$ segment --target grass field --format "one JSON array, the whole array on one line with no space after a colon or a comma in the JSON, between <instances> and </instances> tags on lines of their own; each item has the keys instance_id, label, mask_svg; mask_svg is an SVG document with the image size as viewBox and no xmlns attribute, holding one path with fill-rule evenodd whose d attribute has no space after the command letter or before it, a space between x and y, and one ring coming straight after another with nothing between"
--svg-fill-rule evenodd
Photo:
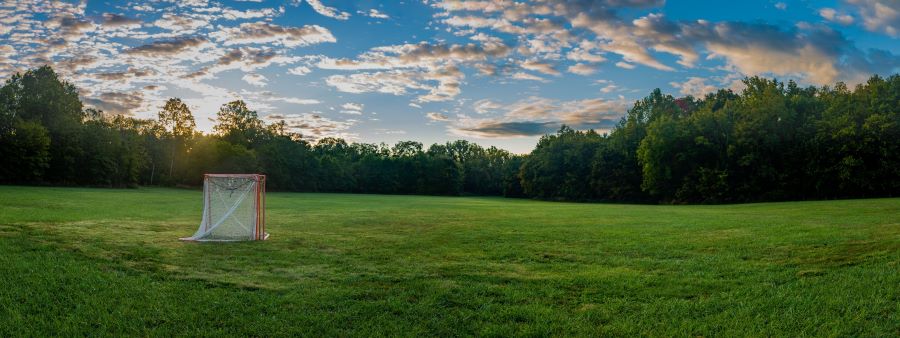
<instances>
[{"instance_id":1,"label":"grass field","mask_svg":"<svg viewBox=\"0 0 900 338\"><path fill-rule=\"evenodd\" d=\"M14 187L0 187L0 336L99 335L227 335L250 336L293 335L415 336L428 335L506 335L797 336L900 336L900 199L887 199L710 206L654 206L554 203L515 199L276 193L268 194L269 241L231 244L185 243L176 239L194 233L202 209L200 191L161 189L122 190Z\"/></svg>"}]
</instances>

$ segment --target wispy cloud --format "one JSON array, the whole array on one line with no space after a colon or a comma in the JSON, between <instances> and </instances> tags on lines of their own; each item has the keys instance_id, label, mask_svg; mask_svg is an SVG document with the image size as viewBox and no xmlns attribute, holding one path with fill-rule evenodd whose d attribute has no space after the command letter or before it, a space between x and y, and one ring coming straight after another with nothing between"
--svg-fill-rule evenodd
<instances>
[{"instance_id":1,"label":"wispy cloud","mask_svg":"<svg viewBox=\"0 0 900 338\"><path fill-rule=\"evenodd\" d=\"M345 20L349 19L350 15L349 13L340 11L333 7L326 6L319 0L305 0L316 12L324 16L325 16L340 20Z\"/></svg>"},{"instance_id":2,"label":"wispy cloud","mask_svg":"<svg viewBox=\"0 0 900 338\"><path fill-rule=\"evenodd\" d=\"M900 2L890 0L886 1L872 0L845 0L846 3L854 7L862 19L863 26L870 31L883 33L895 38L900 37Z\"/></svg>"},{"instance_id":3,"label":"wispy cloud","mask_svg":"<svg viewBox=\"0 0 900 338\"><path fill-rule=\"evenodd\" d=\"M226 28L212 34L213 37L222 42L226 46L238 44L264 44L273 43L289 47L305 46L313 44L332 42L336 42L335 38L328 29L315 25L309 25L301 27L285 27L273 24L262 22L255 22L251 23L243 23L236 27Z\"/></svg>"},{"instance_id":4,"label":"wispy cloud","mask_svg":"<svg viewBox=\"0 0 900 338\"><path fill-rule=\"evenodd\" d=\"M690 77L686 82L671 82L670 85L678 90L680 94L686 95L690 95L694 97L701 98L707 94L718 89L716 86L706 83L706 79L698 77Z\"/></svg>"},{"instance_id":5,"label":"wispy cloud","mask_svg":"<svg viewBox=\"0 0 900 338\"><path fill-rule=\"evenodd\" d=\"M607 131L612 128L627 108L629 103L622 98L614 100L596 99L561 101L540 97L531 97L507 105L501 117L480 118L468 117L461 118L449 127L451 132L457 135L482 138L503 138L533 136L553 132L565 124L576 129L593 129L601 131Z\"/></svg>"}]
</instances>

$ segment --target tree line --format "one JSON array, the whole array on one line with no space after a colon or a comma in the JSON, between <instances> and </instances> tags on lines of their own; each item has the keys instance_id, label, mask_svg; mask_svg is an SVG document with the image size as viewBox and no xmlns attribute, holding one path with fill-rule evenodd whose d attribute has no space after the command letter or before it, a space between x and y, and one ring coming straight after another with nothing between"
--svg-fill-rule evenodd
<instances>
[{"instance_id":1,"label":"tree line","mask_svg":"<svg viewBox=\"0 0 900 338\"><path fill-rule=\"evenodd\" d=\"M289 130L284 121L267 124L240 99L221 106L212 135L198 132L189 106L176 97L168 100L154 119L139 119L85 108L74 85L62 80L48 65L9 77L0 91L0 183L132 187L144 185L200 186L203 173L256 172L267 174L269 189L292 191L446 195L490 195L576 201L615 201L657 203L721 203L778 200L895 196L900 189L900 76L874 77L852 89L841 83L831 87L805 87L757 77L744 79L745 89L738 93L723 89L700 98L669 96L657 89L638 101L609 133L574 130L564 125L557 133L543 136L529 155L517 155L495 147L486 148L464 140L426 146L419 142L403 141L392 145L347 142L338 138L327 138L311 143Z\"/></svg>"}]
</instances>

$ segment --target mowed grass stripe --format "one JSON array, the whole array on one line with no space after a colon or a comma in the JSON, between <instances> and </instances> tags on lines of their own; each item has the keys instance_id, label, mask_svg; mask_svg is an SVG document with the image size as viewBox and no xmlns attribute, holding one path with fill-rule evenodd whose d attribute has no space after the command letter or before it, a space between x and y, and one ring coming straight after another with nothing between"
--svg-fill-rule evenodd
<instances>
[{"instance_id":1,"label":"mowed grass stripe","mask_svg":"<svg viewBox=\"0 0 900 338\"><path fill-rule=\"evenodd\" d=\"M266 335L539 335L836 335L897 336L900 329L900 199L826 201L707 206L664 206L558 203L497 198L268 193L268 242L217 244L182 243L176 239L192 234L199 221L203 201L200 191L150 188L131 190L20 187L0 186L0 305L0 335Z\"/></svg>"}]
</instances>

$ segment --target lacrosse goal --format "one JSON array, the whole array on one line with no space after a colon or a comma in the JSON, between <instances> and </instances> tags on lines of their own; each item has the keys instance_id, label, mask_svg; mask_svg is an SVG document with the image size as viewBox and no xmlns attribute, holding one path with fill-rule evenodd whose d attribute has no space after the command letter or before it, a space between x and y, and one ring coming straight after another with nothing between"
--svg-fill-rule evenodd
<instances>
[{"instance_id":1,"label":"lacrosse goal","mask_svg":"<svg viewBox=\"0 0 900 338\"><path fill-rule=\"evenodd\" d=\"M193 236L180 239L188 241L231 241L264 240L269 237L265 230L265 175L251 174L205 174L204 179L204 207L201 223Z\"/></svg>"}]
</instances>

